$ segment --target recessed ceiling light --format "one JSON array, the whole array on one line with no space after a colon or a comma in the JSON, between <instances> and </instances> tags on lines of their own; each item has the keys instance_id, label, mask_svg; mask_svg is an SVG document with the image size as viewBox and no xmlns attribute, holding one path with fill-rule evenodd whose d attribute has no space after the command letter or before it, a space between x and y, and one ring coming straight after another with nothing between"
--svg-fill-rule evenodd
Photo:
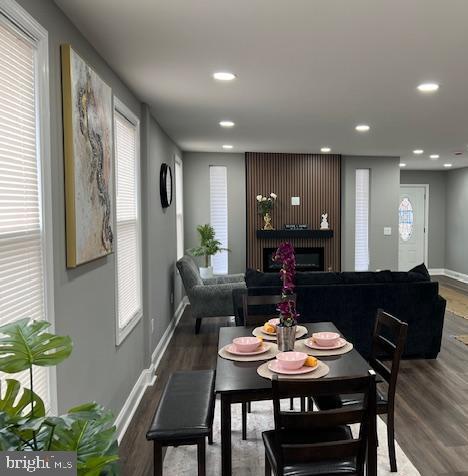
<instances>
[{"instance_id":1,"label":"recessed ceiling light","mask_svg":"<svg viewBox=\"0 0 468 476\"><path fill-rule=\"evenodd\" d=\"M420 92L428 93L435 92L439 89L439 84L433 82L429 82L427 83L423 83L421 84L417 87Z\"/></svg>"},{"instance_id":2,"label":"recessed ceiling light","mask_svg":"<svg viewBox=\"0 0 468 476\"><path fill-rule=\"evenodd\" d=\"M417 150L413 150L413 154L420 155L424 153L424 150L420 149L415 149Z\"/></svg>"},{"instance_id":3,"label":"recessed ceiling light","mask_svg":"<svg viewBox=\"0 0 468 476\"><path fill-rule=\"evenodd\" d=\"M431 156L430 154L430 159L435 160L439 159L440 156L437 154L432 154Z\"/></svg>"},{"instance_id":4,"label":"recessed ceiling light","mask_svg":"<svg viewBox=\"0 0 468 476\"><path fill-rule=\"evenodd\" d=\"M444 167L448 168L452 167L453 164L449 163L445 163L447 164L444 164Z\"/></svg>"},{"instance_id":5,"label":"recessed ceiling light","mask_svg":"<svg viewBox=\"0 0 468 476\"><path fill-rule=\"evenodd\" d=\"M370 126L365 124L360 124L355 127L356 131L361 132L366 132L370 130Z\"/></svg>"},{"instance_id":6,"label":"recessed ceiling light","mask_svg":"<svg viewBox=\"0 0 468 476\"><path fill-rule=\"evenodd\" d=\"M331 152L331 148L329 147L322 147L321 150L322 153L327 153Z\"/></svg>"},{"instance_id":7,"label":"recessed ceiling light","mask_svg":"<svg viewBox=\"0 0 468 476\"><path fill-rule=\"evenodd\" d=\"M233 147L233 145L227 144L221 146L223 147L221 148L226 149L232 149Z\"/></svg>"},{"instance_id":8,"label":"recessed ceiling light","mask_svg":"<svg viewBox=\"0 0 468 476\"><path fill-rule=\"evenodd\" d=\"M213 78L220 81L231 81L235 79L236 77L236 75L230 72L216 72L213 74Z\"/></svg>"},{"instance_id":9,"label":"recessed ceiling light","mask_svg":"<svg viewBox=\"0 0 468 476\"><path fill-rule=\"evenodd\" d=\"M405 163L401 163L398 165L402 168L406 167L408 165Z\"/></svg>"},{"instance_id":10,"label":"recessed ceiling light","mask_svg":"<svg viewBox=\"0 0 468 476\"><path fill-rule=\"evenodd\" d=\"M234 126L236 124L233 121L225 120L221 121L220 120L219 125L222 127L229 128Z\"/></svg>"}]
</instances>

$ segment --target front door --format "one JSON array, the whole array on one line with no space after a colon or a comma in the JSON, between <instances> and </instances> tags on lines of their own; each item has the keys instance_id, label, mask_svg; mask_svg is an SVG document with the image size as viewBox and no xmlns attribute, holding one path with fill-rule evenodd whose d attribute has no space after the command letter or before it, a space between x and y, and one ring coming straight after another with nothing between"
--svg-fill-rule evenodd
<instances>
[{"instance_id":1,"label":"front door","mask_svg":"<svg viewBox=\"0 0 468 476\"><path fill-rule=\"evenodd\" d=\"M425 233L427 232L425 220L426 216L426 186L406 186L402 185L400 191L399 220L399 271L406 271L426 261L426 240Z\"/></svg>"}]
</instances>

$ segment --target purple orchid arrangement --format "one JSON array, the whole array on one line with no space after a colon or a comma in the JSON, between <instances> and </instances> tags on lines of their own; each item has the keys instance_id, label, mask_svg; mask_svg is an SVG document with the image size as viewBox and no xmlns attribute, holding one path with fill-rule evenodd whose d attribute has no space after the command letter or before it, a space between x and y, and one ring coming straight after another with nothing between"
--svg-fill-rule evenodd
<instances>
[{"instance_id":1,"label":"purple orchid arrangement","mask_svg":"<svg viewBox=\"0 0 468 476\"><path fill-rule=\"evenodd\" d=\"M280 276L282 281L282 302L278 304L277 310L280 315L280 326L287 327L291 327L297 324L297 319L299 315L296 311L295 301L289 298L294 292L295 285L294 281L296 270L296 263L294 247L289 243L285 242L280 245L273 257L274 261L281 264Z\"/></svg>"}]
</instances>

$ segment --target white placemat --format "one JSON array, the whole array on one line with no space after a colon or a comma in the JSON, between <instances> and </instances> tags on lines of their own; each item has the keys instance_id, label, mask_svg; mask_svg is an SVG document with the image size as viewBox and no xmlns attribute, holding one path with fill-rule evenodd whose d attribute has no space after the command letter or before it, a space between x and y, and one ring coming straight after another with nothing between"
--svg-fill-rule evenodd
<instances>
[{"instance_id":1,"label":"white placemat","mask_svg":"<svg viewBox=\"0 0 468 476\"><path fill-rule=\"evenodd\" d=\"M335 356L341 355L345 354L349 352L353 349L353 344L347 342L346 345L338 349L332 349L328 350L316 349L311 348L305 345L306 339L302 339L295 342L295 351L303 352L316 357Z\"/></svg>"},{"instance_id":2,"label":"white placemat","mask_svg":"<svg viewBox=\"0 0 468 476\"><path fill-rule=\"evenodd\" d=\"M224 359L243 362L260 361L273 359L279 352L276 344L271 342L262 344L270 347L268 351L261 354L245 356L241 355L232 354L226 350L227 345L220 349L218 353L220 357L224 358Z\"/></svg>"},{"instance_id":3,"label":"white placemat","mask_svg":"<svg viewBox=\"0 0 468 476\"><path fill-rule=\"evenodd\" d=\"M253 330L252 334L257 337L261 337L266 341L275 341L277 340L276 335L270 335L266 334L262 331L262 327L258 327ZM296 331L296 339L298 339L306 335L307 335L308 331L306 327L298 325Z\"/></svg>"},{"instance_id":4,"label":"white placemat","mask_svg":"<svg viewBox=\"0 0 468 476\"><path fill-rule=\"evenodd\" d=\"M320 378L326 376L329 372L329 368L326 364L319 360L318 367L314 371L305 374L293 375L277 374L280 380L308 380ZM266 362L258 367L257 372L260 376L271 380L274 373L269 370L268 366L269 362Z\"/></svg>"}]
</instances>

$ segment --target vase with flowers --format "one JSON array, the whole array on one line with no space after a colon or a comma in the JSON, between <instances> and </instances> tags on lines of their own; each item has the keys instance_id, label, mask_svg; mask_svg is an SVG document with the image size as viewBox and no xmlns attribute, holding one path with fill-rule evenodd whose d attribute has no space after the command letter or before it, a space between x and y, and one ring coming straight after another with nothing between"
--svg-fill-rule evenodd
<instances>
[{"instance_id":1,"label":"vase with flowers","mask_svg":"<svg viewBox=\"0 0 468 476\"><path fill-rule=\"evenodd\" d=\"M280 272L282 284L282 300L278 305L277 310L279 313L279 323L277 327L277 340L279 350L283 352L294 350L294 346L296 337L297 321L299 315L296 310L296 302L293 298L294 290L295 286L294 282L296 270L296 265L295 252L294 248L291 244L286 242L280 245L273 257L274 261L282 265Z\"/></svg>"},{"instance_id":2,"label":"vase with flowers","mask_svg":"<svg viewBox=\"0 0 468 476\"><path fill-rule=\"evenodd\" d=\"M274 193L269 193L271 194L267 197L260 194L256 196L257 205L259 213L262 215L264 223L263 230L272 230L274 229L271 223L271 212L277 199L277 195Z\"/></svg>"}]
</instances>

